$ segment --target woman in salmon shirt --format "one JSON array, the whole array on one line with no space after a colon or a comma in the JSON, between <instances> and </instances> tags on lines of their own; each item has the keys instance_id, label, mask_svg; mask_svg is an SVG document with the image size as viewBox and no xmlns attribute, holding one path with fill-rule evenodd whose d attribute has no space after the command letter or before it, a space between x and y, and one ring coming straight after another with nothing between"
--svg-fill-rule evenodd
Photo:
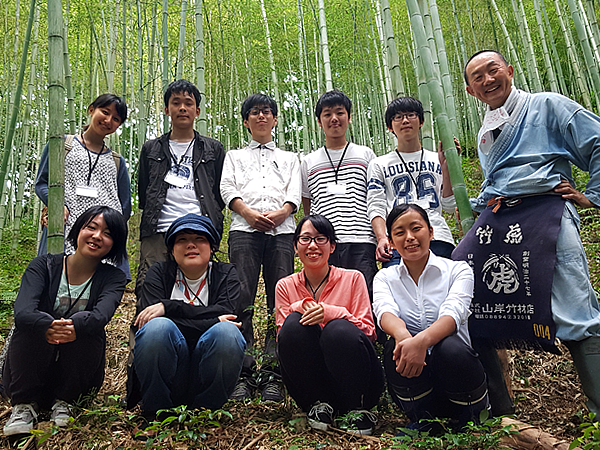
<instances>
[{"instance_id":1,"label":"woman in salmon shirt","mask_svg":"<svg viewBox=\"0 0 600 450\"><path fill-rule=\"evenodd\" d=\"M276 288L276 321L278 329L278 354L283 380L291 396L303 410L308 412L308 423L314 429L325 430L331 426L336 415L346 415L349 431L359 434L371 434L377 417L369 410L375 406L383 389L383 372L374 350L372 343L376 338L375 329L367 287L361 272L329 266L328 259L336 245L335 232L330 222L323 215L308 215L299 222L294 235L294 247L303 265L303 270L280 280Z\"/></svg>"}]
</instances>

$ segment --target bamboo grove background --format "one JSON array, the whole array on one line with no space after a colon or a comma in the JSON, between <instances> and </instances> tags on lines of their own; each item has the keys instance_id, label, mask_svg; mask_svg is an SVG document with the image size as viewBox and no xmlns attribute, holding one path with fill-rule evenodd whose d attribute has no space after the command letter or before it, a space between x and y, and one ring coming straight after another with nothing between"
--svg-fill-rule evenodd
<instances>
[{"instance_id":1,"label":"bamboo grove background","mask_svg":"<svg viewBox=\"0 0 600 450\"><path fill-rule=\"evenodd\" d=\"M424 147L433 150L440 139L446 148L452 147L452 135L458 136L465 150L464 156L474 156L474 142L484 111L483 105L466 94L462 71L465 62L472 53L485 48L500 50L515 67L515 86L530 92L555 91L571 97L594 112L598 112L600 89L600 32L596 17L597 0L318 0L64 0L8 0L0 5L2 53L0 67L0 179L0 232L10 232L16 249L21 218L37 219L41 207L32 190L41 148L50 141L50 227L58 238L62 227L62 134L78 132L87 121L86 107L99 93L112 92L125 97L129 108L129 118L110 139L110 145L127 159L134 194L138 154L143 142L170 129L163 113L162 89L170 82L181 77L195 82L203 95L197 130L221 141L227 149L242 146L249 139L238 110L245 96L260 91L274 96L280 107L275 140L280 147L299 153L308 153L324 142L313 111L320 94L333 88L344 90L353 100L351 139L384 155L395 144L386 129L383 118L386 105L398 95L414 95L425 104L426 120L422 133ZM455 192L463 187L459 156L449 155ZM48 244L62 250L62 237ZM465 209L466 191L456 196Z\"/></svg>"}]
</instances>

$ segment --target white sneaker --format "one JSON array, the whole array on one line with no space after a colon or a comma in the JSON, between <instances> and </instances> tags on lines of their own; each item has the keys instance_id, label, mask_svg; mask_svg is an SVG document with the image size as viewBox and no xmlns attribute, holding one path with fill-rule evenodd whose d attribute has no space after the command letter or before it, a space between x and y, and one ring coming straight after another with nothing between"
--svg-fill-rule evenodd
<instances>
[{"instance_id":1,"label":"white sneaker","mask_svg":"<svg viewBox=\"0 0 600 450\"><path fill-rule=\"evenodd\" d=\"M56 426L62 427L66 427L69 423L72 416L71 411L72 406L66 402L62 400L57 400L52 407L51 419Z\"/></svg>"},{"instance_id":2,"label":"white sneaker","mask_svg":"<svg viewBox=\"0 0 600 450\"><path fill-rule=\"evenodd\" d=\"M11 415L4 427L4 435L9 436L17 434L28 434L33 427L36 421L38 415L35 409L35 404L19 404L14 406L13 406Z\"/></svg>"}]
</instances>

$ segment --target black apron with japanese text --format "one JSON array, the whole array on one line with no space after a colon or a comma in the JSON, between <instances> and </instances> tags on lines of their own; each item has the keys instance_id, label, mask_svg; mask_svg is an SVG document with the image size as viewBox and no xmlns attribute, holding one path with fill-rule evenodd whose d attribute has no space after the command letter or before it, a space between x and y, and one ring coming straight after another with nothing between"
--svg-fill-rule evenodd
<instances>
[{"instance_id":1,"label":"black apron with japanese text","mask_svg":"<svg viewBox=\"0 0 600 450\"><path fill-rule=\"evenodd\" d=\"M502 199L482 212L473 226L457 246L452 255L453 260L464 260L473 268L475 276L475 289L469 326L470 335L474 339L491 339L497 348L541 349L554 353L561 353L555 345L555 327L551 310L551 293L556 255L556 244L565 200L556 195L539 195L513 199Z\"/></svg>"}]
</instances>

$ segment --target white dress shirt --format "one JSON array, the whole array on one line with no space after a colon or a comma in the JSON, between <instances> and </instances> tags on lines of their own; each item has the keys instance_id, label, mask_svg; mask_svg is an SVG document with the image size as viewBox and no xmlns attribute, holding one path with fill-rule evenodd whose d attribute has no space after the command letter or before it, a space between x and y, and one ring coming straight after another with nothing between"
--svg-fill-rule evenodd
<instances>
[{"instance_id":1,"label":"white dress shirt","mask_svg":"<svg viewBox=\"0 0 600 450\"><path fill-rule=\"evenodd\" d=\"M300 204L300 186L299 161L296 154L278 149L273 142L262 145L253 140L246 148L227 151L224 162L220 188L223 200L229 207L234 199L239 198L249 207L262 213L281 209L287 201L294 206L294 213ZM230 231L254 232L258 230L251 227L242 216L232 211ZM273 235L294 233L296 226L292 213L278 227L265 233Z\"/></svg>"},{"instance_id":2,"label":"white dress shirt","mask_svg":"<svg viewBox=\"0 0 600 450\"><path fill-rule=\"evenodd\" d=\"M379 323L383 314L388 312L398 317L404 321L409 332L413 336L429 327L442 316L449 316L454 319L458 336L468 345L470 345L467 320L471 313L469 308L472 300L474 285L474 278L473 271L465 261L455 261L437 256L430 251L429 259L416 285L403 261L398 265L380 270L375 276L373 288L374 294L373 309Z\"/></svg>"}]
</instances>

